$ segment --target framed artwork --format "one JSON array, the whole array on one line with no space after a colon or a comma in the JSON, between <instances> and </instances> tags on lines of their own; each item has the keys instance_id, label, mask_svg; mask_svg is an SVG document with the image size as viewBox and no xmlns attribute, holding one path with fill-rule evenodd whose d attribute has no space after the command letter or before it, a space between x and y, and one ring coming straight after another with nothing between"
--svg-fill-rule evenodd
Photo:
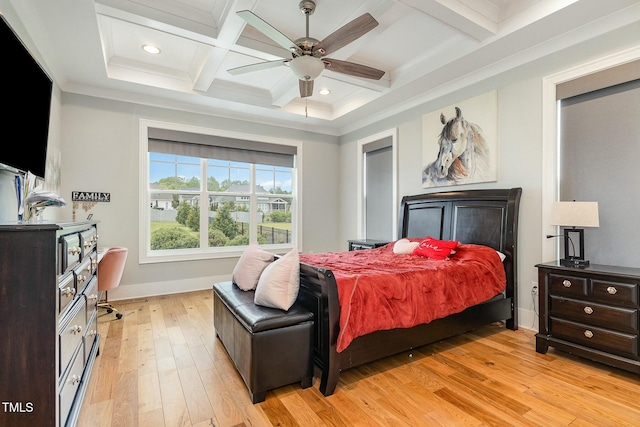
<instances>
[{"instance_id":1,"label":"framed artwork","mask_svg":"<svg viewBox=\"0 0 640 427\"><path fill-rule=\"evenodd\" d=\"M492 91L425 115L422 119L423 154L422 188L497 181L497 91Z\"/></svg>"}]
</instances>

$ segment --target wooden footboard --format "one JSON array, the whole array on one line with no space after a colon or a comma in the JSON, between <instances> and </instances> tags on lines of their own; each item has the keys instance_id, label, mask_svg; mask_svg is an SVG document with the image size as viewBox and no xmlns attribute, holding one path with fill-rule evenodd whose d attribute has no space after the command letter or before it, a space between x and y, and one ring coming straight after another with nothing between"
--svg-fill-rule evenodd
<instances>
[{"instance_id":1,"label":"wooden footboard","mask_svg":"<svg viewBox=\"0 0 640 427\"><path fill-rule=\"evenodd\" d=\"M332 394L338 381L340 369L336 350L336 346L339 329L339 322L340 308L337 290L337 285L333 273L329 270L322 268L300 263L300 287L298 299L304 307L313 313L316 320L314 324L314 340L313 357L314 363L321 373L321 380L320 391L326 396Z\"/></svg>"}]
</instances>

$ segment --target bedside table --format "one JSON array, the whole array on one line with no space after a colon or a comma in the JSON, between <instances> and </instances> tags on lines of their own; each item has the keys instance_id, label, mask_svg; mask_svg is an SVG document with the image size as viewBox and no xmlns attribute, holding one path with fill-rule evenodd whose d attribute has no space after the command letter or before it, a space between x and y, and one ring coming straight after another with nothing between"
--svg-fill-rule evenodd
<instances>
[{"instance_id":1,"label":"bedside table","mask_svg":"<svg viewBox=\"0 0 640 427\"><path fill-rule=\"evenodd\" d=\"M391 242L387 241L378 240L370 239L362 239L360 240L348 240L349 247L349 251L371 249L386 245Z\"/></svg>"},{"instance_id":2,"label":"bedside table","mask_svg":"<svg viewBox=\"0 0 640 427\"><path fill-rule=\"evenodd\" d=\"M635 373L640 375L639 338L639 302L640 268L635 268L593 264L584 268L562 266L559 261L536 265L539 276L539 303L540 309L539 332L536 336L536 351L543 354L547 352L549 346L582 357Z\"/></svg>"}]
</instances>

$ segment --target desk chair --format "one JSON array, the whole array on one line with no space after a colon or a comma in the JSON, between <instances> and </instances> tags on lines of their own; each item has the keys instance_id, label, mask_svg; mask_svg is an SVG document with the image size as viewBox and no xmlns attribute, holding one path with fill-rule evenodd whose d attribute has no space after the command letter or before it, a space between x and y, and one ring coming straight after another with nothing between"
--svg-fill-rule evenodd
<instances>
[{"instance_id":1,"label":"desk chair","mask_svg":"<svg viewBox=\"0 0 640 427\"><path fill-rule=\"evenodd\" d=\"M109 247L102 257L98 265L98 292L105 292L105 298L98 303L98 308L106 309L107 313L116 312L116 319L121 319L123 315L108 302L108 291L119 286L124 269L128 253L128 248L120 247Z\"/></svg>"}]
</instances>

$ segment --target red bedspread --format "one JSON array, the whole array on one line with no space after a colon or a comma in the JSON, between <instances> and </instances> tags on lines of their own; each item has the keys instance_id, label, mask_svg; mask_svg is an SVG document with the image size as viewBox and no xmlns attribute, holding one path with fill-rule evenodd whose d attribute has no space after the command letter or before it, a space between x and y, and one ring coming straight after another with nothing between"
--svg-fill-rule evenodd
<instances>
[{"instance_id":1,"label":"red bedspread","mask_svg":"<svg viewBox=\"0 0 640 427\"><path fill-rule=\"evenodd\" d=\"M334 273L338 287L340 306L340 331L337 343L337 352L344 350L354 338L379 330L410 327L462 311L466 308L492 298L506 288L506 278L503 265L496 251L488 247L468 244L460 244L455 255L448 261L431 260L415 255L393 254L393 242L377 249L315 254L300 254L300 262L329 269Z\"/></svg>"}]
</instances>

